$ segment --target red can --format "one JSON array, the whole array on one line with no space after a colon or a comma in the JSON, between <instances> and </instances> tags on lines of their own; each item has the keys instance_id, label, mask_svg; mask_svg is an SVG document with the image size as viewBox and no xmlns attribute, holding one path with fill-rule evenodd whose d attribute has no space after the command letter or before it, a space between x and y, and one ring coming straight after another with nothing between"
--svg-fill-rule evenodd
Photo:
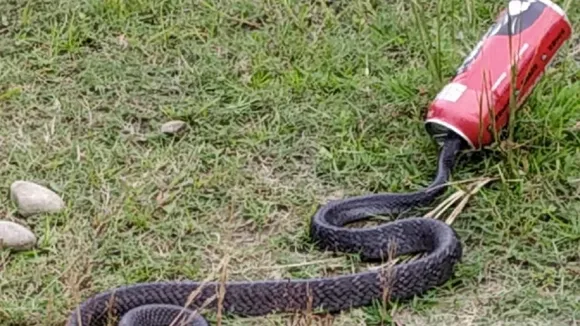
<instances>
[{"instance_id":1,"label":"red can","mask_svg":"<svg viewBox=\"0 0 580 326\"><path fill-rule=\"evenodd\" d=\"M526 99L562 45L571 37L572 27L563 10L557 5L549 0L525 0L523 1L510 1L507 8L502 11L495 22L460 66L449 84L442 89L428 108L425 124L428 133L440 143L447 132L452 131L463 137L470 147L474 149L490 144L494 140L493 131L498 132L507 126L510 114L511 73L512 65L515 69L516 101L518 106Z\"/></svg>"}]
</instances>

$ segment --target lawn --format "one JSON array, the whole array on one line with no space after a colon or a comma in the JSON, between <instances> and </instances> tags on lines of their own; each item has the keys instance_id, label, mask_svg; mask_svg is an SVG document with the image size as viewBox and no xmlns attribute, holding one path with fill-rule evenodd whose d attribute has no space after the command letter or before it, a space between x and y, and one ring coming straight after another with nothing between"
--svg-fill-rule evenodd
<instances>
[{"instance_id":1,"label":"lawn","mask_svg":"<svg viewBox=\"0 0 580 326\"><path fill-rule=\"evenodd\" d=\"M95 293L126 284L156 280L203 279L226 270L228 279L243 280L309 277L349 273L374 266L359 262L356 256L320 252L308 237L308 222L318 206L330 199L374 192L405 192L427 186L434 176L438 148L423 129L424 110L450 76L492 22L505 1L421 0L415 8L410 1L401 1L101 0L4 0L0 2L0 164L2 219L27 225L39 237L36 249L23 252L0 251L0 326L62 325L75 306ZM465 253L454 277L447 284L413 300L351 310L333 317L333 325L575 325L580 319L580 38L573 36L514 120L513 142L461 154L452 176L455 183L484 177L495 178L472 197L452 224L461 238ZM9 185L16 180L31 180L48 186L62 196L67 205L64 212L21 218L9 196ZM256 318L224 317L223 325L306 325L308 320L278 315ZM160 133L160 125L171 120L186 121L186 131L174 137ZM556 2L566 9L575 30L580 30L580 6L569 0ZM329 325L330 316L314 316L313 325ZM458 189L450 188L437 204ZM228 262L221 271L218 266L227 256ZM435 206L415 211L423 215ZM215 314L205 315L215 324Z\"/></svg>"}]
</instances>

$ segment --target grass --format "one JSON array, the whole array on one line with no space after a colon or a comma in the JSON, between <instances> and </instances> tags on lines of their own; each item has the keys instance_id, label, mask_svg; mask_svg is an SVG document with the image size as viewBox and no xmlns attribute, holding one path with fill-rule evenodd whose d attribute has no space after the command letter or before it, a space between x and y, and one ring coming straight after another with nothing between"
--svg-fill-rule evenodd
<instances>
[{"instance_id":1,"label":"grass","mask_svg":"<svg viewBox=\"0 0 580 326\"><path fill-rule=\"evenodd\" d=\"M93 0L25 1L7 0L0 2L0 156L2 218L28 225L38 237L37 249L18 253L0 252L0 326L62 325L75 306L94 293L125 284L158 280L205 279L226 255L230 258L226 273L231 280L321 276L367 268L352 257L319 252L308 240L307 225L317 206L332 198L382 191L411 191L427 185L432 178L438 149L422 127L424 110L448 78L504 5L504 1L418 1L420 20L414 16L411 1L277 1ZM433 323L449 325L575 325L580 318L580 97L578 37L574 36L516 117L512 146L493 146L482 151L462 154L452 177L456 181L482 177L499 178L476 193L453 223L464 245L464 259L449 284L408 302L356 309L334 317L333 325L421 325ZM8 196L9 184L18 179L33 180L49 186L63 196L68 206L62 213L20 218ZM290 322L283 315L260 318L222 317L227 325L282 325ZM188 128L179 138L160 135L159 125L174 118L188 122ZM580 28L580 7L561 0L576 31Z\"/></svg>"}]
</instances>

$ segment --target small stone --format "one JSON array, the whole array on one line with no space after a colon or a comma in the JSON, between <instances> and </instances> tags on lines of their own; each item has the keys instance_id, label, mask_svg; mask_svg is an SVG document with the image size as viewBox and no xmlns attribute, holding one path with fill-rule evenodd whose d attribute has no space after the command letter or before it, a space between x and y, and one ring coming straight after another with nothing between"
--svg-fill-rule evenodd
<instances>
[{"instance_id":1,"label":"small stone","mask_svg":"<svg viewBox=\"0 0 580 326\"><path fill-rule=\"evenodd\" d=\"M168 134L173 134L177 133L183 129L186 125L186 123L182 121L178 120L173 120L175 121L171 121L164 123L161 127L161 132Z\"/></svg>"},{"instance_id":2,"label":"small stone","mask_svg":"<svg viewBox=\"0 0 580 326\"><path fill-rule=\"evenodd\" d=\"M16 181L10 186L11 198L16 204L20 215L26 217L37 214L44 213L58 213L66 206L60 196L46 187L27 181Z\"/></svg>"},{"instance_id":3,"label":"small stone","mask_svg":"<svg viewBox=\"0 0 580 326\"><path fill-rule=\"evenodd\" d=\"M7 221L0 221L0 249L6 248L16 250L27 250L33 248L36 244L37 239L35 235L27 228L19 224Z\"/></svg>"}]
</instances>

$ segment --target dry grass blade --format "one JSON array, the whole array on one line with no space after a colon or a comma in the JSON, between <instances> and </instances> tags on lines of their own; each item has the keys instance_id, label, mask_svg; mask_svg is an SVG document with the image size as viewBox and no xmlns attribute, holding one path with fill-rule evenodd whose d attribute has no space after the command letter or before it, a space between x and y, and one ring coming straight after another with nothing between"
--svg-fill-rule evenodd
<instances>
[{"instance_id":1,"label":"dry grass blade","mask_svg":"<svg viewBox=\"0 0 580 326\"><path fill-rule=\"evenodd\" d=\"M426 214L424 216L428 218L433 218L438 219L447 209L455 204L455 202L463 197L465 193L463 190L458 190L450 196L445 199L442 203L432 210Z\"/></svg>"},{"instance_id":2,"label":"dry grass blade","mask_svg":"<svg viewBox=\"0 0 580 326\"><path fill-rule=\"evenodd\" d=\"M441 204L425 215L425 217L438 219L448 209L459 200L462 199L452 212L445 220L448 225L451 225L462 211L471 197L480 190L484 186L497 178L483 178L471 183L467 186L468 190L466 191L460 189L444 200ZM395 259L391 262L383 265L394 264L400 262L398 261L405 262L412 261L421 257L422 257L422 253L408 257Z\"/></svg>"},{"instance_id":3,"label":"dry grass blade","mask_svg":"<svg viewBox=\"0 0 580 326\"><path fill-rule=\"evenodd\" d=\"M221 270L219 284L218 297L217 318L216 316L218 326L221 326L222 322L222 316L223 302L225 295L225 284L227 280L227 265L229 261L229 255L226 255L221 266Z\"/></svg>"},{"instance_id":4,"label":"dry grass blade","mask_svg":"<svg viewBox=\"0 0 580 326\"><path fill-rule=\"evenodd\" d=\"M461 202L456 207L445 221L450 225L454 222L456 218L463 210L470 198L476 193L484 186L490 182L496 180L495 178L487 178L474 184L470 185L470 190L467 192L463 192Z\"/></svg>"},{"instance_id":5,"label":"dry grass blade","mask_svg":"<svg viewBox=\"0 0 580 326\"><path fill-rule=\"evenodd\" d=\"M454 210L452 214L453 218L452 220L446 219L447 223L450 224L461 211L466 204L470 197L476 193L480 189L487 184L492 181L497 180L496 178L480 178L470 182L471 183L467 186L468 190L467 191L459 189L431 211L424 215L425 217L439 219L447 209L454 205L457 201L461 199L460 206Z\"/></svg>"},{"instance_id":6,"label":"dry grass blade","mask_svg":"<svg viewBox=\"0 0 580 326\"><path fill-rule=\"evenodd\" d=\"M187 302L184 307L184 310L181 311L173 322L171 326L178 326L173 324L181 319L180 318L184 312L191 304L203 289L206 284L211 282L214 278L217 271L221 271L220 274L220 287L218 293L205 300L203 304L192 314L187 318L190 319L192 318L204 309L216 299L218 299L218 317L221 311L219 304L223 299L222 286L224 275L226 267L229 261L229 256L227 255L219 262L217 269L213 271L202 281L200 286L189 295Z\"/></svg>"}]
</instances>

